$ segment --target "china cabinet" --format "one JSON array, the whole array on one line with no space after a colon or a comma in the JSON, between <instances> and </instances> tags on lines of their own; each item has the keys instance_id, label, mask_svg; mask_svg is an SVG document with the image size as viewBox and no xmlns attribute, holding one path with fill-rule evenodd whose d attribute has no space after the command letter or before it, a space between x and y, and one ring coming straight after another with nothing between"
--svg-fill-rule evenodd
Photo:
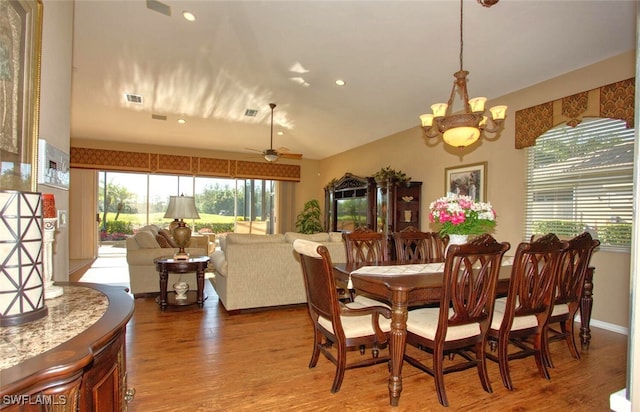
<instances>
[{"instance_id":1,"label":"china cabinet","mask_svg":"<svg viewBox=\"0 0 640 412\"><path fill-rule=\"evenodd\" d=\"M325 188L325 231L351 231L358 227L365 226L373 229L376 216L376 183L374 179L370 177L362 177L356 176L350 173L347 173L340 178L329 183Z\"/></svg>"},{"instance_id":2,"label":"china cabinet","mask_svg":"<svg viewBox=\"0 0 640 412\"><path fill-rule=\"evenodd\" d=\"M422 182L411 181L409 182L397 182L390 179L389 180L376 182L377 186L376 194L377 198L376 202L377 230L387 234L389 241L389 248L390 258L393 259L395 250L391 234L396 231L400 231L411 225L421 231L421 202Z\"/></svg>"}]
</instances>

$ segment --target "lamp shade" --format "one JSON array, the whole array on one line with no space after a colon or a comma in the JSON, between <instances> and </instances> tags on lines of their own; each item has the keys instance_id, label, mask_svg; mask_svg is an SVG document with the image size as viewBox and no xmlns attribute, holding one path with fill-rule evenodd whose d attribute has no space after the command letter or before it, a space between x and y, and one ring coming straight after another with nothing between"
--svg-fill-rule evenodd
<instances>
[{"instance_id":1,"label":"lamp shade","mask_svg":"<svg viewBox=\"0 0 640 412\"><path fill-rule=\"evenodd\" d=\"M171 196L169 201L169 205L165 214L163 218L184 219L199 219L200 217L197 211L195 203L195 198L192 196L185 196Z\"/></svg>"}]
</instances>

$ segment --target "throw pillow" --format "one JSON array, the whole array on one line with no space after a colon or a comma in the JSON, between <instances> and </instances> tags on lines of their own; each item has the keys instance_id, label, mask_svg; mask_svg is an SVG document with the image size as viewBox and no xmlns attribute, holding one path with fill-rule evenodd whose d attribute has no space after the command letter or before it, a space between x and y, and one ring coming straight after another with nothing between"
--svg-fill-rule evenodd
<instances>
[{"instance_id":1,"label":"throw pillow","mask_svg":"<svg viewBox=\"0 0 640 412\"><path fill-rule=\"evenodd\" d=\"M168 241L163 235L159 234L157 235L156 236L156 240L162 249L163 248L172 248Z\"/></svg>"},{"instance_id":2,"label":"throw pillow","mask_svg":"<svg viewBox=\"0 0 640 412\"><path fill-rule=\"evenodd\" d=\"M161 229L158 233L159 236L163 237L168 244L169 246L166 247L170 247L174 248L178 247L170 232L166 229ZM159 242L161 245L162 247L162 243Z\"/></svg>"},{"instance_id":3,"label":"throw pillow","mask_svg":"<svg viewBox=\"0 0 640 412\"><path fill-rule=\"evenodd\" d=\"M140 248L161 248L155 237L155 235L148 231L141 231L133 235Z\"/></svg>"},{"instance_id":4,"label":"throw pillow","mask_svg":"<svg viewBox=\"0 0 640 412\"><path fill-rule=\"evenodd\" d=\"M139 231L146 231L151 232L154 236L158 234L159 229L157 226L153 225L148 225L139 229Z\"/></svg>"}]
</instances>

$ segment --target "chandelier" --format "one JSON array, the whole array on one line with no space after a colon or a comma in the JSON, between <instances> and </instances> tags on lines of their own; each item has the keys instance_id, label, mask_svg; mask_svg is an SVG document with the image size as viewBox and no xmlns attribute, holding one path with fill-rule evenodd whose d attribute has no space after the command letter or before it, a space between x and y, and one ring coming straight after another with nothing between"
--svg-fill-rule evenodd
<instances>
[{"instance_id":1,"label":"chandelier","mask_svg":"<svg viewBox=\"0 0 640 412\"><path fill-rule=\"evenodd\" d=\"M469 72L463 69L463 0L460 0L460 70L453 74L455 78L448 103L436 103L431 106L433 114L424 114L420 116L421 123L425 136L429 138L434 138L441 134L445 143L455 147L466 147L477 141L483 131L490 133L496 133L502 129L506 114L507 106L501 105L490 108L490 117L484 115L485 109L484 107L487 97L478 97L469 99L467 88L467 77ZM464 107L464 112L452 114L453 100L457 88ZM500 0L477 0L485 7L490 7Z\"/></svg>"}]
</instances>

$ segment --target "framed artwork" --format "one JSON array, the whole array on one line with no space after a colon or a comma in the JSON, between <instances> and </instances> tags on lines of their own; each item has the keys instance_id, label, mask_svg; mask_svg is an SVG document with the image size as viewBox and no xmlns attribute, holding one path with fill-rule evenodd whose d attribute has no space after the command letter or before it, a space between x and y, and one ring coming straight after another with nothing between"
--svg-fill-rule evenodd
<instances>
[{"instance_id":1,"label":"framed artwork","mask_svg":"<svg viewBox=\"0 0 640 412\"><path fill-rule=\"evenodd\" d=\"M40 96L40 69L42 26L42 0L20 0L18 1L0 1L0 188L7 190L36 191L37 169L38 131Z\"/></svg>"},{"instance_id":2,"label":"framed artwork","mask_svg":"<svg viewBox=\"0 0 640 412\"><path fill-rule=\"evenodd\" d=\"M38 154L39 163L38 166L38 183L62 189L69 190L70 171L69 167L70 157L69 153L63 151L50 144L43 139L39 139Z\"/></svg>"},{"instance_id":3,"label":"framed artwork","mask_svg":"<svg viewBox=\"0 0 640 412\"><path fill-rule=\"evenodd\" d=\"M470 196L477 202L484 202L486 198L487 161L468 165L445 168L445 193L453 193Z\"/></svg>"}]
</instances>

